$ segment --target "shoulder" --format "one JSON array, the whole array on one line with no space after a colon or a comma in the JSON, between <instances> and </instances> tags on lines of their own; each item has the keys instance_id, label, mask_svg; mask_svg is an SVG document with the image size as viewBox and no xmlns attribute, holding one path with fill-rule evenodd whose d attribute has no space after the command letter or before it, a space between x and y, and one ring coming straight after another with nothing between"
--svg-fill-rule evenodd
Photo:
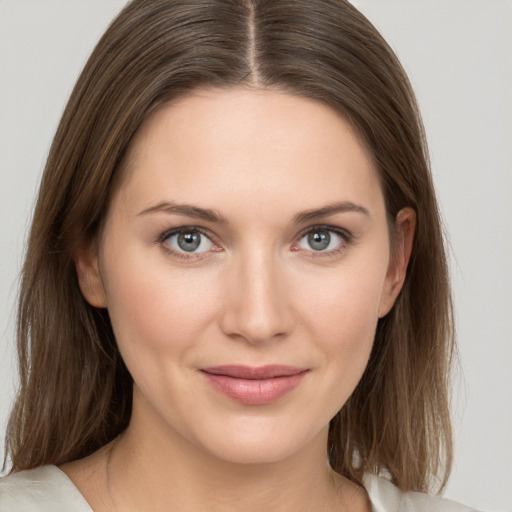
<instances>
[{"instance_id":1,"label":"shoulder","mask_svg":"<svg viewBox=\"0 0 512 512\"><path fill-rule=\"evenodd\" d=\"M367 474L364 479L364 485L369 495L373 512L477 512L475 509L441 497L433 496L419 492L402 492L386 478Z\"/></svg>"},{"instance_id":2,"label":"shoulder","mask_svg":"<svg viewBox=\"0 0 512 512\"><path fill-rule=\"evenodd\" d=\"M65 474L55 466L47 465L38 468L15 473L0 479L0 512L93 512L86 501Z\"/></svg>"}]
</instances>

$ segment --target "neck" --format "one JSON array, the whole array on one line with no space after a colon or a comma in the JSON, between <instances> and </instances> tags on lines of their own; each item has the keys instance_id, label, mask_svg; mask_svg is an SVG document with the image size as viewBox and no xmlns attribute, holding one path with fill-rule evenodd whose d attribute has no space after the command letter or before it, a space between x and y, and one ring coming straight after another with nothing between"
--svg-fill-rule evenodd
<instances>
[{"instance_id":1,"label":"neck","mask_svg":"<svg viewBox=\"0 0 512 512\"><path fill-rule=\"evenodd\" d=\"M118 510L165 509L172 503L174 509L185 512L201 510L218 511L248 511L275 510L300 512L335 509L340 510L340 496L345 486L353 490L354 485L333 472L326 463L327 429L319 434L298 453L279 461L255 464L251 463L243 464L226 461L206 452L165 425L146 427L147 415L138 415L135 409L129 427L113 446L108 467L109 493Z\"/></svg>"}]
</instances>

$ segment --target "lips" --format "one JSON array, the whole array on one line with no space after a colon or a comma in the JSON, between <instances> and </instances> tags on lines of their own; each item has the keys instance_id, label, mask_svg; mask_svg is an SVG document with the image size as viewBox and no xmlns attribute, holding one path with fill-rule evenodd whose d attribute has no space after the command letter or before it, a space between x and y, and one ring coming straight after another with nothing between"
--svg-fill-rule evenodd
<instances>
[{"instance_id":1,"label":"lips","mask_svg":"<svg viewBox=\"0 0 512 512\"><path fill-rule=\"evenodd\" d=\"M253 367L242 365L227 365L207 368L200 370L206 378L215 389L222 394L238 402L248 405L262 405L274 402L290 392L298 386L307 373L309 369L280 365L271 365L259 367Z\"/></svg>"}]
</instances>

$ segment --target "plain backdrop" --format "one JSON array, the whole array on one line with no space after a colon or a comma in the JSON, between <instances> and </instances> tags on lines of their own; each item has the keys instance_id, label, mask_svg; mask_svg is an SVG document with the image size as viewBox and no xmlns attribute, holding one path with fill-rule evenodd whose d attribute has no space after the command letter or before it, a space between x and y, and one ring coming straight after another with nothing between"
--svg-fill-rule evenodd
<instances>
[{"instance_id":1,"label":"plain backdrop","mask_svg":"<svg viewBox=\"0 0 512 512\"><path fill-rule=\"evenodd\" d=\"M512 0L353 0L379 29L400 57L409 74L420 103L430 143L434 177L449 238L461 366L456 373L453 400L456 452L454 472L445 494L487 512L512 512L512 265ZM31 210L49 146L68 95L85 60L109 22L126 2L122 0L0 0L0 437L3 433L15 387L14 308L17 282Z\"/></svg>"}]
</instances>

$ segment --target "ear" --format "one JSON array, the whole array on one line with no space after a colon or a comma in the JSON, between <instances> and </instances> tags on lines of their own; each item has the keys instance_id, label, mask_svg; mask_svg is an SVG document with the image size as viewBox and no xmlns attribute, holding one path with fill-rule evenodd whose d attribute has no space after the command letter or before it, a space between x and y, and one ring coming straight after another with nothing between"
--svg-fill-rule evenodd
<instances>
[{"instance_id":1,"label":"ear","mask_svg":"<svg viewBox=\"0 0 512 512\"><path fill-rule=\"evenodd\" d=\"M106 297L104 287L99 268L97 245L96 243L88 243L81 246L76 252L74 258L77 274L79 286L82 294L89 304L97 308L106 308Z\"/></svg>"},{"instance_id":2,"label":"ear","mask_svg":"<svg viewBox=\"0 0 512 512\"><path fill-rule=\"evenodd\" d=\"M412 252L416 222L416 213L412 208L406 207L399 211L396 217L392 242L393 248L383 290L379 307L379 318L383 317L390 311L396 300L405 280L408 265Z\"/></svg>"}]
</instances>

